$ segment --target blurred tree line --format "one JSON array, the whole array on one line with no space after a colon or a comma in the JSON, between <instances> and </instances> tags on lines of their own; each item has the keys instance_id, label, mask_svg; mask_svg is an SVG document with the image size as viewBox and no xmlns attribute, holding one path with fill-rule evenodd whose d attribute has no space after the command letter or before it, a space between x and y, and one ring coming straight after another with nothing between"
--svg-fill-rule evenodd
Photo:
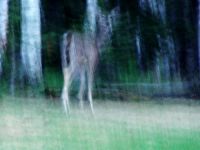
<instances>
[{"instance_id":1,"label":"blurred tree line","mask_svg":"<svg viewBox=\"0 0 200 150\"><path fill-rule=\"evenodd\" d=\"M155 65L156 57L157 53L161 53L158 38L158 34L162 37L166 37L170 34L174 40L176 60L176 64L179 71L180 79L192 83L196 83L197 79L199 82L198 45L197 27L198 5L197 0L167 0L165 1L166 19L164 23L159 17L152 13L148 6L146 9L142 9L140 5L143 0L98 0L98 5L106 12L117 6L120 6L120 20L116 28L114 29L111 43L101 55L98 71L98 82L102 83L103 82L153 82L155 76L153 72ZM42 53L45 83L47 86L58 87L62 87L62 81L60 55L60 38L63 33L70 29L82 31L86 7L86 0L61 0L57 1L53 0L41 0L42 39ZM20 37L20 0L10 0L9 17L9 44L4 64L7 71L5 71L4 76L9 83L16 82L20 82L20 77L18 77L20 70L19 68L15 68L13 74L13 68L17 65L14 63L19 63ZM137 47L135 37L138 28L138 24L140 24L141 44L141 61L139 65L137 58ZM57 76L60 81L53 83L53 75ZM15 61L11 60L11 55L14 55ZM192 87L196 87L199 85L196 85Z\"/></svg>"}]
</instances>

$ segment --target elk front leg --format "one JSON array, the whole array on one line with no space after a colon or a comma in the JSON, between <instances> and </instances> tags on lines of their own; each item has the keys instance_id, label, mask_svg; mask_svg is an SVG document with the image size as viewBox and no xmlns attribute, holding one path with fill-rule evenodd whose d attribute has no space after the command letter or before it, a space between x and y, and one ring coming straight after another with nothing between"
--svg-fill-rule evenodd
<instances>
[{"instance_id":1,"label":"elk front leg","mask_svg":"<svg viewBox=\"0 0 200 150\"><path fill-rule=\"evenodd\" d=\"M79 91L78 96L80 102L79 103L81 109L83 109L83 100L85 88L85 71L81 71L80 76L80 87Z\"/></svg>"},{"instance_id":2,"label":"elk front leg","mask_svg":"<svg viewBox=\"0 0 200 150\"><path fill-rule=\"evenodd\" d=\"M94 115L93 99L92 96L93 82L93 71L89 71L88 74L88 96L90 107L91 110L93 115Z\"/></svg>"}]
</instances>

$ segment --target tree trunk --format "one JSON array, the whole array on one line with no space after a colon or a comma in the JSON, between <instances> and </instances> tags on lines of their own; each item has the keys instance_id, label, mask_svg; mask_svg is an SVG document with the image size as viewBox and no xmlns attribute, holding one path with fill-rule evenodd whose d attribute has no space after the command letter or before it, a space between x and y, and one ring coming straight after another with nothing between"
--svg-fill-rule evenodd
<instances>
[{"instance_id":1,"label":"tree trunk","mask_svg":"<svg viewBox=\"0 0 200 150\"><path fill-rule=\"evenodd\" d=\"M2 56L3 58L3 54L7 41L7 30L8 14L8 0L0 0L0 76L2 72L2 63L3 59Z\"/></svg>"},{"instance_id":2,"label":"tree trunk","mask_svg":"<svg viewBox=\"0 0 200 150\"><path fill-rule=\"evenodd\" d=\"M85 24L85 30L87 34L88 32L93 35L95 34L96 30L96 23L97 7L98 7L97 4L97 0L87 0L87 10Z\"/></svg>"},{"instance_id":3,"label":"tree trunk","mask_svg":"<svg viewBox=\"0 0 200 150\"><path fill-rule=\"evenodd\" d=\"M41 47L41 30L40 9L40 0L21 0L21 14L22 18L21 29L22 34L21 37L21 49L22 69L22 76L29 85L35 85L39 84L42 80L42 76Z\"/></svg>"}]
</instances>

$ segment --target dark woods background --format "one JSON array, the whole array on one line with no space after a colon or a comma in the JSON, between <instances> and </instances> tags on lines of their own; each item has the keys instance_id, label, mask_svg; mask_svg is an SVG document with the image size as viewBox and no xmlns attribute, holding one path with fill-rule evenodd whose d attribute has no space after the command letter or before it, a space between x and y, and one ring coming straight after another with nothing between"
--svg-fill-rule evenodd
<instances>
[{"instance_id":1,"label":"dark woods background","mask_svg":"<svg viewBox=\"0 0 200 150\"><path fill-rule=\"evenodd\" d=\"M149 3L144 0L99 0L98 4L106 14L115 7L120 6L120 19L117 26L114 29L111 42L101 55L96 77L95 85L97 93L103 94L104 89L112 89L126 93L168 96L189 96L195 97L199 96L200 74L198 43L198 0L150 0L149 2L156 2L161 11L165 9L165 13L153 13ZM58 95L62 87L62 77L59 45L62 34L70 29L82 31L86 7L86 0L41 0L41 7L42 35L42 55L44 79L44 83L40 91L44 89L48 89ZM11 0L9 6L9 43L4 62L4 71L2 83L4 91L16 89L23 88L20 77L20 57L19 53L20 49L20 0ZM161 1L166 3L160 6Z\"/></svg>"}]
</instances>

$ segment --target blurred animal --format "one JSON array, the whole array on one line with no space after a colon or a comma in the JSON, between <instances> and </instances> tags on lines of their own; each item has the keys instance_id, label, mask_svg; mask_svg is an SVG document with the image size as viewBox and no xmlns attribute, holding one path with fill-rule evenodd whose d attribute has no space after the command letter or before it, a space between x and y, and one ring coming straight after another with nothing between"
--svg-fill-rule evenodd
<instances>
[{"instance_id":1,"label":"blurred animal","mask_svg":"<svg viewBox=\"0 0 200 150\"><path fill-rule=\"evenodd\" d=\"M72 82L77 75L80 77L80 86L78 94L78 97L80 101L80 107L83 108L83 101L84 93L87 89L87 95L92 113L94 114L93 102L92 93L92 87L94 78L94 74L96 66L98 61L99 51L102 47L104 47L109 40L111 36L112 30L113 25L115 25L118 19L119 13L119 7L113 9L109 15L105 15L99 10L97 17L97 29L95 34L91 34L87 32L81 33L73 31L69 31L63 34L61 41L61 54L62 68L64 79L64 83L62 93L62 99L64 107L66 113L70 113L69 98L69 88Z\"/></svg>"},{"instance_id":2,"label":"blurred animal","mask_svg":"<svg viewBox=\"0 0 200 150\"><path fill-rule=\"evenodd\" d=\"M69 31L63 35L62 40L61 49L62 67L64 78L64 84L62 94L62 98L64 107L66 112L69 113L70 109L69 104L69 89L70 85L74 78L78 75L80 78L80 87L78 95L79 101L80 99L80 105L82 109L83 107L83 98L84 92L86 89L86 84L87 86L87 93L90 106L92 113L94 113L92 94L92 87L94 76L95 67L97 63L98 57L98 50L97 45L95 40L88 35L86 34L75 32ZM87 85L86 83L87 80Z\"/></svg>"}]
</instances>

